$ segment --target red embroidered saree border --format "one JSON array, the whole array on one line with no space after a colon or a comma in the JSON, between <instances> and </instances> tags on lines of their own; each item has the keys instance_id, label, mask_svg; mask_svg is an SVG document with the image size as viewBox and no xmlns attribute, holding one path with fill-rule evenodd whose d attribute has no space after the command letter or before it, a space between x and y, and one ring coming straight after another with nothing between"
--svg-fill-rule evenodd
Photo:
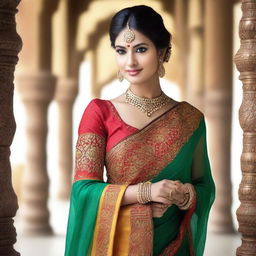
<instances>
[{"instance_id":1,"label":"red embroidered saree border","mask_svg":"<svg viewBox=\"0 0 256 256\"><path fill-rule=\"evenodd\" d=\"M108 172L108 182L116 184L134 184L151 179L158 175L159 171L161 170L171 162L199 125L200 122L203 117L202 113L191 105L186 102L183 102L163 116L142 130L128 137L112 148L106 155L106 164Z\"/></svg>"},{"instance_id":2,"label":"red embroidered saree border","mask_svg":"<svg viewBox=\"0 0 256 256\"><path fill-rule=\"evenodd\" d=\"M131 206L131 217L130 215L131 230L129 248L129 255L145 255L150 256L154 254L152 254L153 234L153 228L152 213L150 205L144 205L136 204Z\"/></svg>"},{"instance_id":3,"label":"red embroidered saree border","mask_svg":"<svg viewBox=\"0 0 256 256\"><path fill-rule=\"evenodd\" d=\"M111 256L113 253L113 248L115 232L118 215L119 210L121 203L122 198L124 193L127 186L125 185L107 185L103 192L100 200L100 204L97 217L94 236L93 241L92 251L91 255L100 256Z\"/></svg>"},{"instance_id":4,"label":"red embroidered saree border","mask_svg":"<svg viewBox=\"0 0 256 256\"><path fill-rule=\"evenodd\" d=\"M196 197L195 195L192 206L189 210L187 210L183 219L180 225L179 233L178 234L175 240L172 241L163 251L159 256L175 256L175 255L178 251L183 241L187 231L189 236L189 231L188 231L190 227L189 228L191 218L196 208ZM190 255L188 256L194 256L193 249L190 239L189 241L189 247Z\"/></svg>"},{"instance_id":5,"label":"red embroidered saree border","mask_svg":"<svg viewBox=\"0 0 256 256\"><path fill-rule=\"evenodd\" d=\"M108 182L118 184L136 184L140 182L149 180L155 177L174 159L181 149L187 142L199 125L203 117L201 112L188 103L184 102L151 124L140 131L128 137L112 148L106 155L106 162L108 173ZM150 240L153 236L153 228L150 222L152 219L149 214L136 218L143 212L140 206L133 205L131 208L131 217L130 221L131 225L130 244L129 251L130 255L152 255L152 240ZM166 249L167 254L162 255L175 255L179 248L184 238L188 224L195 208L193 208L186 212L185 216L181 224L179 232L177 237ZM142 252L140 254L136 253L138 249ZM144 206L149 208L149 206Z\"/></svg>"}]
</instances>

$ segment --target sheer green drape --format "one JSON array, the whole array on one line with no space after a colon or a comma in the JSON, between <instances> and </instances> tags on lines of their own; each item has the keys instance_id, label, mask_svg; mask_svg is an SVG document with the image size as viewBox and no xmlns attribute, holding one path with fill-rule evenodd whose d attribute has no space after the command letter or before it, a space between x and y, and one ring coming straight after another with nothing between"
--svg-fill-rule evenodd
<instances>
[{"instance_id":1,"label":"sheer green drape","mask_svg":"<svg viewBox=\"0 0 256 256\"><path fill-rule=\"evenodd\" d=\"M108 184L100 181L90 180L81 180L75 182L72 187L70 202L69 218L68 223L66 237L66 241L65 256L85 256L90 255L90 247L92 242L97 215L98 208L101 195L104 189Z\"/></svg>"},{"instance_id":2,"label":"sheer green drape","mask_svg":"<svg viewBox=\"0 0 256 256\"><path fill-rule=\"evenodd\" d=\"M184 183L188 182L193 184L197 193L197 206L190 223L192 231L195 256L202 256L204 250L207 228L208 217L211 206L214 200L215 192L215 187L212 179L209 161L207 151L205 122L203 118L198 127L186 143L182 147L176 156L151 182L156 182L165 179L179 180ZM70 209L68 226L67 230L65 256L81 256L90 255L90 249L93 237L94 229L96 222L98 207L101 195L104 189L108 184L100 181L90 180L80 180L73 184L70 203ZM164 248L177 236L181 220L185 212L180 210L175 206L171 206L162 218L153 218L154 228L153 255L159 255ZM186 236L181 247L175 256L180 256L189 255L188 250L188 240Z\"/></svg>"},{"instance_id":3,"label":"sheer green drape","mask_svg":"<svg viewBox=\"0 0 256 256\"><path fill-rule=\"evenodd\" d=\"M197 206L192 218L191 224L193 239L193 245L196 256L202 256L204 249L206 237L208 218L209 212L215 196L215 186L211 175L211 171L207 152L206 137L206 128L204 119L202 119L199 125L187 142L181 149L173 161L164 168L159 175L152 180L153 183L164 179L179 180L184 183L192 183L194 186L197 193ZM173 240L178 233L178 229L184 212L180 210L175 206L171 206L162 218L154 218L154 251L153 255L159 255L164 248ZM178 256L189 255L188 246L188 241L186 237L181 247L176 255Z\"/></svg>"},{"instance_id":4,"label":"sheer green drape","mask_svg":"<svg viewBox=\"0 0 256 256\"><path fill-rule=\"evenodd\" d=\"M206 130L204 125L202 132L194 152L192 166L192 172L193 176L192 179L192 183L196 189L197 197L197 206L194 214L191 221L191 226L193 237L193 241L195 253L196 256L200 256L203 255L207 230L207 225L210 209L212 205L215 198L215 188L211 173L210 165L208 157L206 137Z\"/></svg>"}]
</instances>

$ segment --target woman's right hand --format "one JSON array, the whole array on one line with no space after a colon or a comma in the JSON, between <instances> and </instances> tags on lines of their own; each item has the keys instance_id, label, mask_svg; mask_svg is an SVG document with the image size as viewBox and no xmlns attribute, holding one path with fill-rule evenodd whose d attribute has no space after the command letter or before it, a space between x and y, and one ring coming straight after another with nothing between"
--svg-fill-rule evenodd
<instances>
[{"instance_id":1,"label":"woman's right hand","mask_svg":"<svg viewBox=\"0 0 256 256\"><path fill-rule=\"evenodd\" d=\"M151 188L151 198L153 202L161 203L169 206L173 204L175 202L172 200L172 196L177 193L177 189L179 188L177 181L174 181L165 179L155 183L152 183Z\"/></svg>"}]
</instances>

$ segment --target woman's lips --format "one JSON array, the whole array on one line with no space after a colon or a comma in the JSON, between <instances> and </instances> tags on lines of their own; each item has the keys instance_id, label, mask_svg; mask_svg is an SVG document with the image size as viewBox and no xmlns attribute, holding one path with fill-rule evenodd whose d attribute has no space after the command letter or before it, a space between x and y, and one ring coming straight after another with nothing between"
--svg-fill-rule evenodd
<instances>
[{"instance_id":1,"label":"woman's lips","mask_svg":"<svg viewBox=\"0 0 256 256\"><path fill-rule=\"evenodd\" d=\"M143 69L135 69L131 70L126 70L127 73L131 76L135 76L139 74L142 70Z\"/></svg>"}]
</instances>

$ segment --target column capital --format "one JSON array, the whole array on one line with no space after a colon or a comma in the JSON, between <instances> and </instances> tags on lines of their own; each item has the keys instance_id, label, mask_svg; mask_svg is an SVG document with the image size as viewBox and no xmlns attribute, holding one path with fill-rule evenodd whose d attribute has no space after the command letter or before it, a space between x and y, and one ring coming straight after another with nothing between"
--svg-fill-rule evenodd
<instances>
[{"instance_id":1,"label":"column capital","mask_svg":"<svg viewBox=\"0 0 256 256\"><path fill-rule=\"evenodd\" d=\"M32 102L36 101L49 103L53 98L54 96L56 84L56 77L49 72L39 72L36 74L18 74L17 77L17 88L20 94L23 101L26 102Z\"/></svg>"},{"instance_id":2,"label":"column capital","mask_svg":"<svg viewBox=\"0 0 256 256\"><path fill-rule=\"evenodd\" d=\"M75 99L78 93L78 83L77 79L73 78L71 78L59 77L57 81L55 94L55 98L57 102L74 102Z\"/></svg>"}]
</instances>

